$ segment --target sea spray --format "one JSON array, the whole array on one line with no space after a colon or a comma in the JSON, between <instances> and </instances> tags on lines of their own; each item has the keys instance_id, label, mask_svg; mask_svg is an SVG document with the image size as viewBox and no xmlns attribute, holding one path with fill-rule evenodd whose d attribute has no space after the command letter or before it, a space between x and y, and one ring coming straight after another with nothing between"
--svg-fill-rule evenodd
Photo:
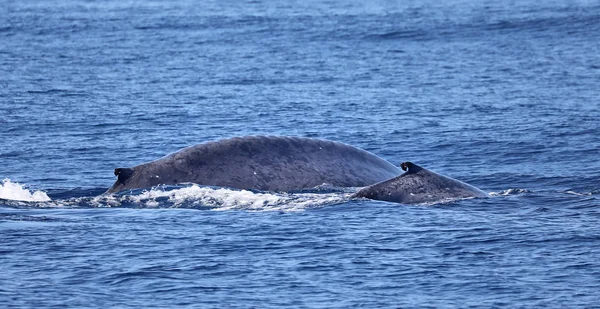
<instances>
[{"instance_id":1,"label":"sea spray","mask_svg":"<svg viewBox=\"0 0 600 309\"><path fill-rule=\"evenodd\" d=\"M22 184L14 183L9 179L5 178L0 185L0 199L12 200L32 202L43 202L51 200L45 192L41 191L34 191L32 192L24 188Z\"/></svg>"}]
</instances>

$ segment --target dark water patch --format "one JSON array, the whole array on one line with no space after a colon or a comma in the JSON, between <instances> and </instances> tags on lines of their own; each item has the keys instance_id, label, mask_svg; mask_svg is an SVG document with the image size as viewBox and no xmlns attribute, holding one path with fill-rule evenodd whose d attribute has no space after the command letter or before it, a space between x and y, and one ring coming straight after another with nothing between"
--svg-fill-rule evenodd
<instances>
[{"instance_id":1,"label":"dark water patch","mask_svg":"<svg viewBox=\"0 0 600 309\"><path fill-rule=\"evenodd\" d=\"M21 156L26 152L18 151L11 151L13 152L1 153L0 154L0 158L4 157L8 158L9 157L17 157Z\"/></svg>"},{"instance_id":2,"label":"dark water patch","mask_svg":"<svg viewBox=\"0 0 600 309\"><path fill-rule=\"evenodd\" d=\"M0 222L4 221L5 222L13 221L26 222L54 222L63 221L63 219L52 217L40 215L38 216L34 216L21 214L11 213L0 213Z\"/></svg>"},{"instance_id":3,"label":"dark water patch","mask_svg":"<svg viewBox=\"0 0 600 309\"><path fill-rule=\"evenodd\" d=\"M30 90L26 91L27 93L36 94L46 94L61 93L65 93L69 91L69 90L54 88L53 89L43 90Z\"/></svg>"},{"instance_id":4,"label":"dark water patch","mask_svg":"<svg viewBox=\"0 0 600 309\"><path fill-rule=\"evenodd\" d=\"M435 38L431 36L431 33L425 30L417 29L412 30L401 30L393 31L381 34L367 36L366 39L392 40L416 40L414 41L430 40Z\"/></svg>"},{"instance_id":5,"label":"dark water patch","mask_svg":"<svg viewBox=\"0 0 600 309\"><path fill-rule=\"evenodd\" d=\"M550 208L546 207L541 207L536 209L535 208L534 212L544 213L552 211Z\"/></svg>"},{"instance_id":6,"label":"dark water patch","mask_svg":"<svg viewBox=\"0 0 600 309\"><path fill-rule=\"evenodd\" d=\"M43 90L31 90L25 91L30 94L45 95L58 95L64 97L84 97L89 95L87 93L71 90L66 89L52 88L53 89Z\"/></svg>"},{"instance_id":7,"label":"dark water patch","mask_svg":"<svg viewBox=\"0 0 600 309\"><path fill-rule=\"evenodd\" d=\"M154 24L135 25L133 29L144 31L188 31L203 32L228 30L241 31L248 33L272 32L279 31L281 26L288 26L290 20L297 20L302 18L296 17L288 17L285 21L279 18L263 16L198 16L193 19L184 19L177 17L166 16L156 20Z\"/></svg>"},{"instance_id":8,"label":"dark water patch","mask_svg":"<svg viewBox=\"0 0 600 309\"><path fill-rule=\"evenodd\" d=\"M480 39L484 36L514 34L522 35L526 33L536 35L555 35L559 33L572 36L577 35L586 35L594 29L600 29L600 18L595 14L578 11L566 11L561 14L549 14L548 16L535 14L530 15L505 17L497 16L488 16L466 22L458 20L438 20L431 16L424 20L414 20L418 28L396 30L375 34L365 35L364 40L401 40L414 41L458 39ZM594 8L587 12L593 12Z\"/></svg>"},{"instance_id":9,"label":"dark water patch","mask_svg":"<svg viewBox=\"0 0 600 309\"><path fill-rule=\"evenodd\" d=\"M62 200L82 198L86 197L87 198L95 197L100 195L106 191L109 187L103 188L79 188L57 189L52 189L45 191L52 200Z\"/></svg>"}]
</instances>

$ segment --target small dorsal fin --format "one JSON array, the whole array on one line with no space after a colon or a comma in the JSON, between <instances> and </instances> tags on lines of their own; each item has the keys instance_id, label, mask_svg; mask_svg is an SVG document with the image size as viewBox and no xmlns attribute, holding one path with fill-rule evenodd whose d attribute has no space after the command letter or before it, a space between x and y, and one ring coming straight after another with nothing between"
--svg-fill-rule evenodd
<instances>
[{"instance_id":1,"label":"small dorsal fin","mask_svg":"<svg viewBox=\"0 0 600 309\"><path fill-rule=\"evenodd\" d=\"M411 162L404 162L400 165L402 169L402 170L407 172L408 173L413 174L411 173L416 173L421 170L423 169L423 168Z\"/></svg>"},{"instance_id":2,"label":"small dorsal fin","mask_svg":"<svg viewBox=\"0 0 600 309\"><path fill-rule=\"evenodd\" d=\"M114 171L115 176L119 177L118 178L118 182L122 183L120 184L125 184L125 181L133 175L133 169L129 168L116 168Z\"/></svg>"}]
</instances>

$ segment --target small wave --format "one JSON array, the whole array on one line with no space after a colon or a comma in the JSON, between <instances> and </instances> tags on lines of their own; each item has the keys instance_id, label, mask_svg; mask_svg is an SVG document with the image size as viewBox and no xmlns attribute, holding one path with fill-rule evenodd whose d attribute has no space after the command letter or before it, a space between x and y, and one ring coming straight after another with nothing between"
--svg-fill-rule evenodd
<instances>
[{"instance_id":1,"label":"small wave","mask_svg":"<svg viewBox=\"0 0 600 309\"><path fill-rule=\"evenodd\" d=\"M45 192L41 191L36 191L32 192L26 189L21 185L17 183L13 183L10 179L5 178L0 185L0 199L21 201L32 202L46 202L51 200Z\"/></svg>"},{"instance_id":2,"label":"small wave","mask_svg":"<svg viewBox=\"0 0 600 309\"><path fill-rule=\"evenodd\" d=\"M511 188L511 189L504 190L499 192L489 192L490 196L503 196L516 195L526 193L532 192L526 189Z\"/></svg>"},{"instance_id":3,"label":"small wave","mask_svg":"<svg viewBox=\"0 0 600 309\"><path fill-rule=\"evenodd\" d=\"M591 196L600 194L600 190L595 190L587 192L579 192L571 190L566 190L568 191L564 191L563 193L571 195L584 196Z\"/></svg>"},{"instance_id":4,"label":"small wave","mask_svg":"<svg viewBox=\"0 0 600 309\"><path fill-rule=\"evenodd\" d=\"M591 195L591 193L581 193L573 191L565 191L564 193L572 195L582 196Z\"/></svg>"}]
</instances>

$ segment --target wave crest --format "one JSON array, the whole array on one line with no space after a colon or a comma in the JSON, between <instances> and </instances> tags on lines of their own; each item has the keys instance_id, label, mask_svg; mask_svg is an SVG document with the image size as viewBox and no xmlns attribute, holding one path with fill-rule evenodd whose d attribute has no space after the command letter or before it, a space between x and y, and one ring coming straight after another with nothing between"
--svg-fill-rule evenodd
<instances>
[{"instance_id":1,"label":"wave crest","mask_svg":"<svg viewBox=\"0 0 600 309\"><path fill-rule=\"evenodd\" d=\"M526 189L511 188L509 189L498 192L489 192L490 196L504 196L517 195L532 192Z\"/></svg>"}]
</instances>

